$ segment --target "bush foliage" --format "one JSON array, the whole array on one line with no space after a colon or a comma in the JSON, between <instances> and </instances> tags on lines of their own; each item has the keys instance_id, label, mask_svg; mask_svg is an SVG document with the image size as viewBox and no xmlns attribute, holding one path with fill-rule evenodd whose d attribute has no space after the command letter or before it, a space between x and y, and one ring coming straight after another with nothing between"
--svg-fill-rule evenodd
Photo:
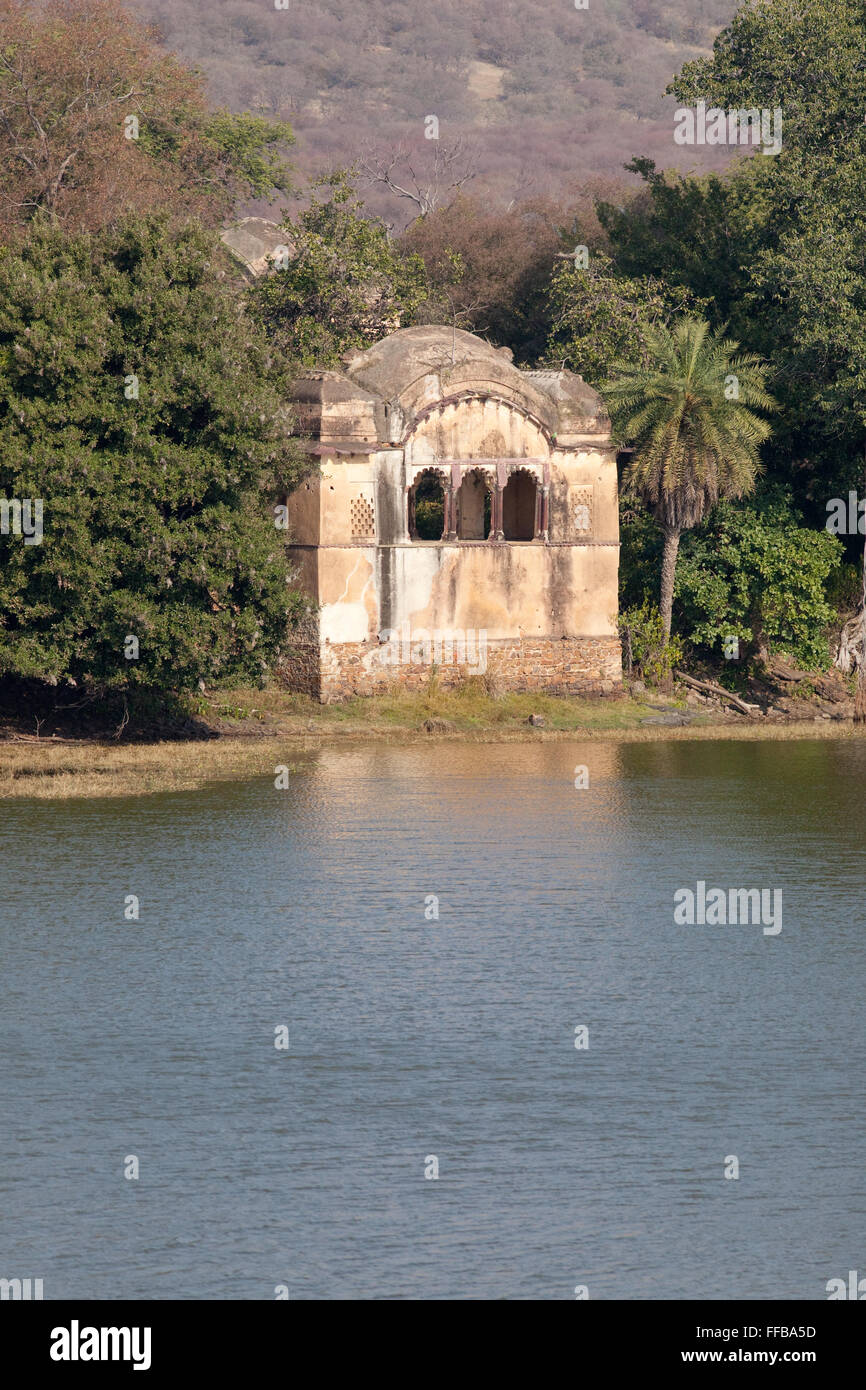
<instances>
[{"instance_id":1,"label":"bush foliage","mask_svg":"<svg viewBox=\"0 0 866 1390\"><path fill-rule=\"evenodd\" d=\"M0 674L106 686L191 687L196 681L261 676L278 655L292 606L283 541L267 499L297 480L302 469L288 436L289 423L262 338L214 273L215 239L193 223L173 229L165 217L130 218L115 230L70 239L60 228L37 226L22 249L0 249L0 497L44 500L44 539L27 546L19 534L0 535ZM140 642L137 660L124 655L130 635Z\"/></svg>"},{"instance_id":2,"label":"bush foliage","mask_svg":"<svg viewBox=\"0 0 866 1390\"><path fill-rule=\"evenodd\" d=\"M827 581L842 559L842 544L826 531L804 526L787 493L776 489L748 502L720 503L703 527L683 540L677 576L676 599L680 615L680 628L695 645L721 657L725 638L738 636L747 654L765 648L786 654L809 669L826 669L829 659L827 628L835 614L827 599Z\"/></svg>"}]
</instances>

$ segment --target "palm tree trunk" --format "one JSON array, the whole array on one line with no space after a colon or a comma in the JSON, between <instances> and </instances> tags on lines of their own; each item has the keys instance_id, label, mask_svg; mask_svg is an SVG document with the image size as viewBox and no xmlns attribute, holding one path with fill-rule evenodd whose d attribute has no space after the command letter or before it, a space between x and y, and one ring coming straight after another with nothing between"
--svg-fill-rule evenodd
<instances>
[{"instance_id":1,"label":"palm tree trunk","mask_svg":"<svg viewBox=\"0 0 866 1390\"><path fill-rule=\"evenodd\" d=\"M664 542L661 577L660 609L663 621L665 644L670 637L672 620L672 610L675 574L681 532L679 528L663 527Z\"/></svg>"}]
</instances>

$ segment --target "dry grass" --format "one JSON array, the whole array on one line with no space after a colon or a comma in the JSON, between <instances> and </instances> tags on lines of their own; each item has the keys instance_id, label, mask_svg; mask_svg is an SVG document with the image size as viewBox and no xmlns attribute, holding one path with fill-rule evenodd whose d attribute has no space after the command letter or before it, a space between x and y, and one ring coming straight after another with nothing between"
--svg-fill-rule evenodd
<instances>
[{"instance_id":1,"label":"dry grass","mask_svg":"<svg viewBox=\"0 0 866 1390\"><path fill-rule=\"evenodd\" d=\"M496 100L502 97L504 80L507 74L508 69L483 61L478 60L468 63L468 88L480 100Z\"/></svg>"},{"instance_id":2,"label":"dry grass","mask_svg":"<svg viewBox=\"0 0 866 1390\"><path fill-rule=\"evenodd\" d=\"M485 693L482 682L470 683L459 690L393 694L324 707L307 698L275 690L222 692L199 702L199 712L211 719L221 736L210 740L170 741L143 744L90 741L77 743L54 741L0 743L0 798L62 799L72 797L134 796L156 792L192 790L216 781L274 776L275 767L328 745L379 742L408 745L438 741L496 743L560 740L572 738L641 742L721 739L766 740L865 738L866 731L845 723L823 721L800 724L778 724L763 718L750 721L733 717L711 723L707 717L688 727L640 724L653 711L632 699L586 700L511 694L495 700ZM527 724L530 712L543 716L543 730Z\"/></svg>"},{"instance_id":3,"label":"dry grass","mask_svg":"<svg viewBox=\"0 0 866 1390\"><path fill-rule=\"evenodd\" d=\"M162 791L192 790L215 780L236 780L268 774L273 777L275 763L287 760L287 749L268 740L254 743L246 739L223 738L208 742L167 742L142 745L123 745L92 742L70 745L47 741L37 744L0 744L0 798L31 797L51 800L73 797L130 796Z\"/></svg>"}]
</instances>

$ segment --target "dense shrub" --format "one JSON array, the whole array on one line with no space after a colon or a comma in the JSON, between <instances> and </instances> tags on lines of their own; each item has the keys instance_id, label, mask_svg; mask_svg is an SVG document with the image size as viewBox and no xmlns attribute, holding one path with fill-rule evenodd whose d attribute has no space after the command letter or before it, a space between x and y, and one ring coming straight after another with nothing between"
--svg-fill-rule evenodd
<instances>
[{"instance_id":1,"label":"dense shrub","mask_svg":"<svg viewBox=\"0 0 866 1390\"><path fill-rule=\"evenodd\" d=\"M190 687L199 680L259 676L272 664L284 639L288 611L297 601L287 586L284 534L275 528L268 498L301 475L279 394L272 381L265 343L214 273L215 239L193 223L173 231L165 218L130 219L114 231L70 239L61 229L37 226L22 250L0 250L0 498L43 501L44 538L31 545L12 529L0 538L0 675L111 686ZM130 636L139 641L138 657L129 658Z\"/></svg>"},{"instance_id":2,"label":"dense shrub","mask_svg":"<svg viewBox=\"0 0 866 1390\"><path fill-rule=\"evenodd\" d=\"M808 668L826 669L829 659L827 628L835 613L827 597L827 581L841 560L842 544L826 531L805 527L786 491L773 489L751 501L719 504L703 526L683 540L677 574L676 604L681 632L694 644L721 657L724 640L735 635L745 644L745 654L764 648L783 652Z\"/></svg>"}]
</instances>

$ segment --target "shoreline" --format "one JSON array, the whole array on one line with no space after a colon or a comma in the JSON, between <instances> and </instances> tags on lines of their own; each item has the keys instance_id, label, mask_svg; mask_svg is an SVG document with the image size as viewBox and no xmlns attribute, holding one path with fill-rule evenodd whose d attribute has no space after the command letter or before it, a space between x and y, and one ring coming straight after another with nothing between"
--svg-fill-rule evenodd
<instances>
[{"instance_id":1,"label":"shoreline","mask_svg":"<svg viewBox=\"0 0 866 1390\"><path fill-rule=\"evenodd\" d=\"M619 720L610 720L611 707L600 701L596 719L563 727L535 727L527 722L515 726L483 724L467 728L449 727L447 719L430 714L414 727L402 723L334 717L334 707L320 722L304 717L279 722L285 726L253 729L226 728L226 720L207 737L117 743L109 738L58 739L10 738L0 741L0 799L62 800L76 798L123 797L198 790L216 783L275 777L275 767L328 750L386 746L408 748L433 745L484 744L729 741L866 740L866 729L848 720L821 718L797 721L697 716L691 724L643 723L652 705L625 710L618 701ZM670 703L671 717L683 707Z\"/></svg>"}]
</instances>

